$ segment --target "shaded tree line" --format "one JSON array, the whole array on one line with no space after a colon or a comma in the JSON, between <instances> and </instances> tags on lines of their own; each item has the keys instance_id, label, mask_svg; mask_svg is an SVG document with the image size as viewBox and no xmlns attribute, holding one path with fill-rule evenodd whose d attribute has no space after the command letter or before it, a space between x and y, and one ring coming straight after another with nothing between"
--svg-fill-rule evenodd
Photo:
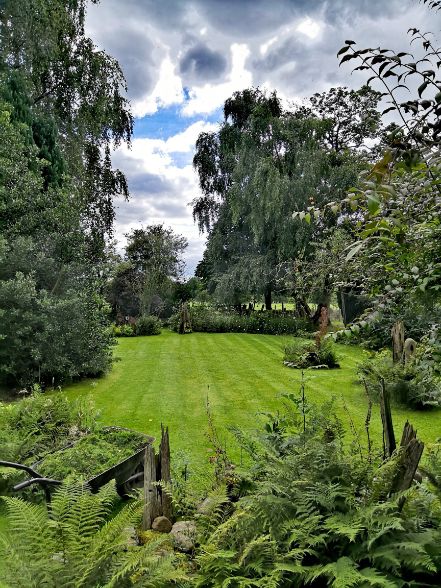
<instances>
[{"instance_id":1,"label":"shaded tree line","mask_svg":"<svg viewBox=\"0 0 441 588\"><path fill-rule=\"evenodd\" d=\"M112 340L107 325L108 306L101 293L104 279L105 244L111 235L114 216L113 200L115 196L128 197L127 182L122 172L111 167L111 149L123 142L129 143L132 131L132 118L125 96L125 81L118 63L104 52L98 50L83 31L87 0L4 0L0 9L0 349L0 378L11 386L27 386L37 381L43 384L58 384L66 379L105 372L110 365Z\"/></svg>"}]
</instances>

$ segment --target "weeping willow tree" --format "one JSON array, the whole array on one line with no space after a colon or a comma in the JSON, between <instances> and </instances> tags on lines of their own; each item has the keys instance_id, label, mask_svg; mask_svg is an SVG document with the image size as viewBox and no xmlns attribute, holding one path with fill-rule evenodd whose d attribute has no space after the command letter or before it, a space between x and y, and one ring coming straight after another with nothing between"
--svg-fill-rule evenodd
<instances>
[{"instance_id":1,"label":"weeping willow tree","mask_svg":"<svg viewBox=\"0 0 441 588\"><path fill-rule=\"evenodd\" d=\"M291 218L292 210L306 209L312 202L324 204L344 197L347 189L354 184L363 161L362 140L378 132L377 93L364 89L357 92L341 89L315 96L308 105L289 111L284 110L276 93L268 95L256 88L234 94L224 105L224 120L218 133L202 133L197 140L194 161L203 195L193 202L193 213L201 231L208 232L207 248L198 272L223 301L238 302L251 294L264 296L266 308L271 308L273 292L288 288L282 269L299 257L309 257L314 249L312 244L320 238L324 228L333 222L331 215L318 226L312 227ZM228 283L234 284L234 291L228 294ZM245 263L246 271L238 271Z\"/></svg>"}]
</instances>

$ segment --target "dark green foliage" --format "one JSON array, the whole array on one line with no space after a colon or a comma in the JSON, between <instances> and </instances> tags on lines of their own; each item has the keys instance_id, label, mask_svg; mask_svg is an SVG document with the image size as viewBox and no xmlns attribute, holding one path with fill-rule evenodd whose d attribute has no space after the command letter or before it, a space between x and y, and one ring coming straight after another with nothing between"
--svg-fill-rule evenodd
<instances>
[{"instance_id":1,"label":"dark green foliage","mask_svg":"<svg viewBox=\"0 0 441 588\"><path fill-rule=\"evenodd\" d=\"M130 140L133 122L124 93L125 81L118 63L103 51L99 51L85 34L84 26L87 6L87 0L66 3L61 0L4 0L1 13L0 42L0 56L6 99L18 104L15 119L31 127L33 139L38 148L40 158L48 156L49 167L44 175L46 184L60 184L63 169L74 176L80 186L82 221L88 235L90 248L94 255L99 255L105 235L110 231L114 216L112 199L115 194L128 195L125 177L119 170L113 170L110 161L110 147Z\"/></svg>"},{"instance_id":2,"label":"dark green foliage","mask_svg":"<svg viewBox=\"0 0 441 588\"><path fill-rule=\"evenodd\" d=\"M381 389L381 382L383 381L393 400L398 403L416 409L420 409L441 406L441 380L438 372L439 368L433 360L430 347L421 344L414 359L405 364L400 362L393 364L390 352L384 352L376 355L362 363L359 368L359 372L362 378L367 381L370 390L378 397Z\"/></svg>"},{"instance_id":3,"label":"dark green foliage","mask_svg":"<svg viewBox=\"0 0 441 588\"><path fill-rule=\"evenodd\" d=\"M135 329L136 331L136 335L142 336L149 335L159 335L161 332L161 321L155 316L143 315L137 320Z\"/></svg>"},{"instance_id":4,"label":"dark green foliage","mask_svg":"<svg viewBox=\"0 0 441 588\"><path fill-rule=\"evenodd\" d=\"M334 345L330 338L321 341L319 345L313 342L307 342L299 340L295 340L289 345L285 347L284 359L284 363L290 367L303 369L310 368L338 368L339 364Z\"/></svg>"},{"instance_id":5,"label":"dark green foliage","mask_svg":"<svg viewBox=\"0 0 441 588\"><path fill-rule=\"evenodd\" d=\"M124 79L117 62L95 47L84 31L86 1L65 2L61 0L4 0L0 13L0 230L2 236L0 244L0 380L10 386L52 385L86 375L100 375L110 367L112 338L107 319L109 309L102 297L104 278L103 255L105 239L111 234L114 214L112 200L115 195L128 193L124 175L110 164L110 148L130 139L132 119L124 96Z\"/></svg>"},{"instance_id":6,"label":"dark green foliage","mask_svg":"<svg viewBox=\"0 0 441 588\"><path fill-rule=\"evenodd\" d=\"M96 291L97 285L95 280L78 274L83 266L76 263L61 265L56 253L48 248L44 254L32 238L17 238L8 245L0 243L0 337L3 341L0 350L0 379L11 386L29 387L35 382L45 385L57 385L64 381L87 375L95 376L106 372L111 364L112 337L107 325L108 306Z\"/></svg>"},{"instance_id":7,"label":"dark green foliage","mask_svg":"<svg viewBox=\"0 0 441 588\"><path fill-rule=\"evenodd\" d=\"M184 265L182 255L187 246L187 241L184 237L175 234L172 230L161 225L151 225L144 228L135 229L127 235L127 245L125 255L125 261L118 260L113 278L107 286L107 295L112 307L115 318L122 316L156 315L162 317L169 317L172 313L173 304L175 300L175 288L182 276Z\"/></svg>"},{"instance_id":8,"label":"dark green foliage","mask_svg":"<svg viewBox=\"0 0 441 588\"><path fill-rule=\"evenodd\" d=\"M421 295L416 298L401 293L399 300L389 300L385 303L381 303L381 308L371 302L372 307L365 312L353 325L349 325L345 331L336 332L335 337L339 343L358 344L368 349L377 351L386 348L390 348L392 343L391 334L392 327L399 319L404 325L405 336L421 342L425 337L437 337L438 326L441 322L441 305L432 298Z\"/></svg>"},{"instance_id":9,"label":"dark green foliage","mask_svg":"<svg viewBox=\"0 0 441 588\"><path fill-rule=\"evenodd\" d=\"M358 91L333 89L328 93L313 96L310 107L284 110L275 92L269 95L258 89L249 89L236 93L225 103L224 120L218 133L202 133L197 141L194 162L203 196L193 201L193 214L201 229L208 232L207 248L196 273L204 279L210 293L214 293L219 302L229 304L241 303L251 296L264 295L267 310L271 308L272 292L287 291L300 299L303 295L288 277L295 258L311 259L313 241L323 239L323 228L335 225L335 215L328 215L318 230L291 217L294 210L304 210L313 200L321 204L342 199L364 165L361 151L351 150L361 147L365 138L374 136L378 129L379 114L376 109L380 94L365 87Z\"/></svg>"},{"instance_id":10,"label":"dark green foliage","mask_svg":"<svg viewBox=\"0 0 441 588\"><path fill-rule=\"evenodd\" d=\"M250 491L235 503L232 516L225 508L223 518L204 542L197 558L199 566L198 587L218 587L232 585L244 586L323 587L356 587L437 586L441 565L438 547L440 536L439 496L431 493L427 486L414 486L404 496L388 494L395 471L394 458L382 465L373 454L368 455L356 438L351 445L345 441L343 427L333 413L331 404L318 409L303 399L289 395L286 413L269 417L265 432L250 438L237 431L237 436L253 464L247 475Z\"/></svg>"},{"instance_id":11,"label":"dark green foliage","mask_svg":"<svg viewBox=\"0 0 441 588\"><path fill-rule=\"evenodd\" d=\"M295 334L303 331L310 330L311 327L308 321L285 315L272 314L271 312L260 312L254 311L247 315L240 315L234 312L222 312L203 305L192 305L189 310L193 332L209 332L216 333L235 332L276 335ZM180 322L180 313L176 313L170 320L170 328L178 333Z\"/></svg>"}]
</instances>

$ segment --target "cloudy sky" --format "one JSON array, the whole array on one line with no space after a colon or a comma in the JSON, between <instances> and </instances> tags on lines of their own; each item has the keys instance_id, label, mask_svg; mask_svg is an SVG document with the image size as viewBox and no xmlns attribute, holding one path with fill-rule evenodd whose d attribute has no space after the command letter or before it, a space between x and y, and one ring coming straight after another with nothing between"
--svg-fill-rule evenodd
<instances>
[{"instance_id":1,"label":"cloudy sky","mask_svg":"<svg viewBox=\"0 0 441 588\"><path fill-rule=\"evenodd\" d=\"M188 238L187 273L191 275L197 262L202 256L205 238L193 223L190 203L198 194L198 182L191 165L196 138L200 132L215 129L222 115L222 104L234 91L254 86L276 89L285 100L297 100L337 85L359 88L366 77L350 73L350 66L339 68L336 54L346 39L353 39L362 47L379 46L402 50L408 48L407 29L412 26L426 30L438 29L439 14L430 11L414 0L101 0L100 4L90 6L86 30L99 47L104 49L119 61L126 75L129 95L136 120L132 149L121 148L114 154L114 164L127 174L131 195L130 202L117 202L116 236L122 248L125 234L133 227L161 222Z\"/></svg>"}]
</instances>

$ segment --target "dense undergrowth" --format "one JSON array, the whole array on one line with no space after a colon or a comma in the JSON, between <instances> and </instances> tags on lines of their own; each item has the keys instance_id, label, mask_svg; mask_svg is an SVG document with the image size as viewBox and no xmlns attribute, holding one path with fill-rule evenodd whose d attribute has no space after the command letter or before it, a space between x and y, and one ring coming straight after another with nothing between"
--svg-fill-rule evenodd
<instances>
[{"instance_id":1,"label":"dense undergrowth","mask_svg":"<svg viewBox=\"0 0 441 588\"><path fill-rule=\"evenodd\" d=\"M247 435L239 428L232 430L247 457L243 466L233 464L228 457L208 411L208 437L212 446L212 474L206 477L205 495L187 467L175 466L171 486L175 515L195 520L197 530L192 549L181 554L167 535L138 533L143 505L135 499L122 509L116 508L114 489L108 486L95 496L73 481L55 492L50 506L11 497L4 498L10 530L0 542L3 561L7 566L2 579L11 587L19 586L23 578L32 586L192 586L220 588L225 586L294 587L381 587L439 586L441 559L438 547L441 536L441 461L439 444L432 445L422 469L424 477L404 492L394 492L400 471L401 450L384 462L381 440L347 431L335 413L332 401L320 407L310 403L304 389L301 395L285 395L283 412L268 415L263 429ZM23 401L24 413L33 402L47 417L49 408L37 397ZM56 426L59 409L50 413ZM365 430L369 432L370 415L368 411Z\"/></svg>"},{"instance_id":2,"label":"dense undergrowth","mask_svg":"<svg viewBox=\"0 0 441 588\"><path fill-rule=\"evenodd\" d=\"M190 312L191 320L191 330L195 332L220 333L234 332L239 333L245 333L279 335L290 334L296 335L306 331L311 331L312 327L309 321L297 318L291 315L275 314L269 311L259 312L254 310L249 314L240 314L233 312L224 312L202 305L193 305ZM180 312L171 317L169 323L172 330L179 333L181 317Z\"/></svg>"}]
</instances>

